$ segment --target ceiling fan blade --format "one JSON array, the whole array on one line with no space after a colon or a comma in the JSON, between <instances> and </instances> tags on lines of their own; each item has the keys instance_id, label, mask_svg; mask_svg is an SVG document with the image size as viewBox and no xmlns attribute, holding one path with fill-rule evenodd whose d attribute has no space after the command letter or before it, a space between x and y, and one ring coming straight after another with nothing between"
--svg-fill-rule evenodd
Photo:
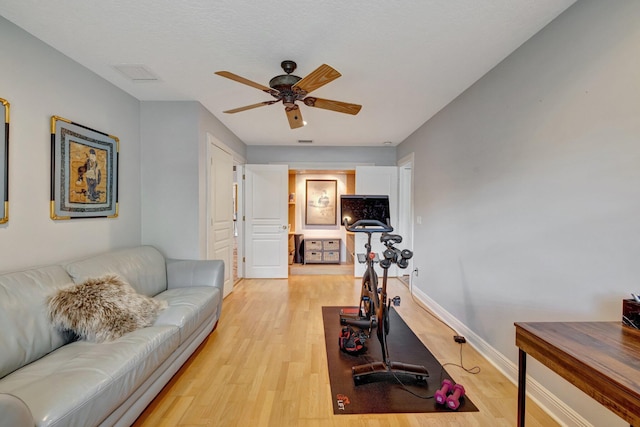
<instances>
[{"instance_id":1,"label":"ceiling fan blade","mask_svg":"<svg viewBox=\"0 0 640 427\"><path fill-rule=\"evenodd\" d=\"M286 107L285 110L289 123L291 129L299 128L304 126L304 122L299 108L296 104L292 107Z\"/></svg>"},{"instance_id":2,"label":"ceiling fan blade","mask_svg":"<svg viewBox=\"0 0 640 427\"><path fill-rule=\"evenodd\" d=\"M272 89L268 87L252 81L227 71L216 71L215 74L244 84L250 86L268 93L271 93Z\"/></svg>"},{"instance_id":3,"label":"ceiling fan blade","mask_svg":"<svg viewBox=\"0 0 640 427\"><path fill-rule=\"evenodd\" d=\"M306 97L303 101L307 106L325 109L334 111L353 115L357 115L362 107L361 105L326 99L311 97Z\"/></svg>"},{"instance_id":4,"label":"ceiling fan blade","mask_svg":"<svg viewBox=\"0 0 640 427\"><path fill-rule=\"evenodd\" d=\"M292 86L293 89L297 88L301 89L307 93L309 93L334 80L341 76L339 72L326 64L322 64L322 65Z\"/></svg>"},{"instance_id":5,"label":"ceiling fan blade","mask_svg":"<svg viewBox=\"0 0 640 427\"><path fill-rule=\"evenodd\" d=\"M256 108L263 106L270 105L279 101L264 101L266 102L262 102L246 106L233 109L224 111L222 112L226 113L231 114Z\"/></svg>"}]
</instances>

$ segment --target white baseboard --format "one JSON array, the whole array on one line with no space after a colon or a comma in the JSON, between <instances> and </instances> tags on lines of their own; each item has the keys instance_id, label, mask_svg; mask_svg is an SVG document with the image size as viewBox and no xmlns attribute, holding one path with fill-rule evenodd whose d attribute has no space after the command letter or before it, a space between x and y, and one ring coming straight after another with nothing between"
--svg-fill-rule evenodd
<instances>
[{"instance_id":1,"label":"white baseboard","mask_svg":"<svg viewBox=\"0 0 640 427\"><path fill-rule=\"evenodd\" d=\"M421 290L414 287L412 291L414 296L418 301L461 335L465 337L468 343L472 346L498 370L513 383L517 385L518 381L518 366L507 358L433 300ZM527 375L527 395L560 424L569 427L592 427L594 426L571 408L564 404L560 399L545 388L538 381Z\"/></svg>"}]
</instances>

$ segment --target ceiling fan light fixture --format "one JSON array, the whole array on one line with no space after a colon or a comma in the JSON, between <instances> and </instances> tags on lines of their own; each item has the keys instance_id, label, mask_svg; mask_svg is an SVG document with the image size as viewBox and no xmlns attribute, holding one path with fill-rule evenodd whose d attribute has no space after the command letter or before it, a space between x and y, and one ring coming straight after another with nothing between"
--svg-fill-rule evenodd
<instances>
[{"instance_id":1,"label":"ceiling fan light fixture","mask_svg":"<svg viewBox=\"0 0 640 427\"><path fill-rule=\"evenodd\" d=\"M216 71L215 74L255 88L271 95L275 100L261 102L243 107L222 111L226 113L231 114L279 102L283 103L289 124L291 129L301 128L307 124L296 102L299 101L307 106L353 115L357 114L363 106L344 102L306 96L311 92L323 86L341 76L339 72L327 64L323 64L307 75L304 78L291 74L296 68L296 62L287 60L280 63L286 74L273 77L269 82L269 87L260 84L227 71Z\"/></svg>"},{"instance_id":2,"label":"ceiling fan light fixture","mask_svg":"<svg viewBox=\"0 0 640 427\"><path fill-rule=\"evenodd\" d=\"M278 90L283 90L280 88L286 88L290 89L296 83L301 80L301 77L293 75L285 74L287 75L280 75L275 77L270 80L269 85L272 88Z\"/></svg>"},{"instance_id":3,"label":"ceiling fan light fixture","mask_svg":"<svg viewBox=\"0 0 640 427\"><path fill-rule=\"evenodd\" d=\"M296 96L292 93L285 93L281 92L282 97L282 101L285 106L290 108L294 108L296 99Z\"/></svg>"},{"instance_id":4,"label":"ceiling fan light fixture","mask_svg":"<svg viewBox=\"0 0 640 427\"><path fill-rule=\"evenodd\" d=\"M286 72L284 73L291 74L297 68L297 64L294 61L290 60L285 60L281 62L281 67Z\"/></svg>"}]
</instances>

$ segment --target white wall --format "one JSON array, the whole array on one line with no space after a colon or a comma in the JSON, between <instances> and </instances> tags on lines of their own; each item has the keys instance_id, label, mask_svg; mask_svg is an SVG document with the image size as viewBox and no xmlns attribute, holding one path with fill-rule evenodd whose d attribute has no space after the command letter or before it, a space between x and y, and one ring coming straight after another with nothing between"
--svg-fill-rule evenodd
<instances>
[{"instance_id":1,"label":"white wall","mask_svg":"<svg viewBox=\"0 0 640 427\"><path fill-rule=\"evenodd\" d=\"M640 103L640 1L632 0L610 2L581 0L539 33L423 126L398 147L398 158L415 152L415 216L422 216L422 224L415 224L415 267L420 268L414 284L425 294L516 365L517 355L513 322L520 321L620 320L622 299L640 290ZM530 358L529 373L594 425L628 425Z\"/></svg>"},{"instance_id":2,"label":"white wall","mask_svg":"<svg viewBox=\"0 0 640 427\"><path fill-rule=\"evenodd\" d=\"M142 241L160 248L168 256L178 258L199 258L199 221L198 217L199 195L199 179L197 111L198 102L141 102L141 143L143 155L141 161L142 185Z\"/></svg>"},{"instance_id":3,"label":"white wall","mask_svg":"<svg viewBox=\"0 0 640 427\"><path fill-rule=\"evenodd\" d=\"M212 135L242 156L245 156L245 145L198 102L192 101L160 102L156 101L141 102L142 190L142 243L157 246L167 257L205 259L206 254L207 164L207 132Z\"/></svg>"},{"instance_id":4,"label":"white wall","mask_svg":"<svg viewBox=\"0 0 640 427\"><path fill-rule=\"evenodd\" d=\"M10 101L9 210L9 223L0 226L0 271L14 270L35 265L52 263L112 249L140 244L140 185L139 104L137 100L4 19L0 16L0 97ZM120 140L119 202L121 215L115 219L89 219L62 221L52 221L49 216L50 182L50 117L57 115L92 128L117 136Z\"/></svg>"}]
</instances>

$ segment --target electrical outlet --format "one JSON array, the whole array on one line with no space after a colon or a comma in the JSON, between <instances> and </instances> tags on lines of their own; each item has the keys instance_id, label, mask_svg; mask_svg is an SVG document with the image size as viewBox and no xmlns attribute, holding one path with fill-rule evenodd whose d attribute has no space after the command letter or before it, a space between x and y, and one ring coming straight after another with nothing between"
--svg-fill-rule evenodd
<instances>
[{"instance_id":1,"label":"electrical outlet","mask_svg":"<svg viewBox=\"0 0 640 427\"><path fill-rule=\"evenodd\" d=\"M455 342L461 344L466 343L466 340L464 336L456 335L453 337Z\"/></svg>"}]
</instances>

